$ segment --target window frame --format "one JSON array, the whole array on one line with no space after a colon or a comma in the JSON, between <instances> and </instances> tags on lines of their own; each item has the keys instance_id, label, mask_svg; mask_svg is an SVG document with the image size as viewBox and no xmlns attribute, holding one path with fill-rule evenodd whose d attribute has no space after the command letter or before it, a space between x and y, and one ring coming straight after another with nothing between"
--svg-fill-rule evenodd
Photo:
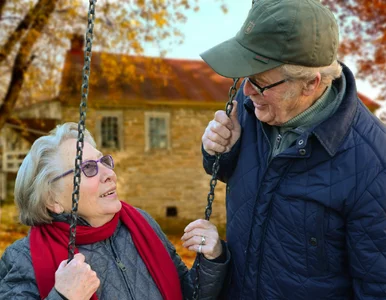
<instances>
[{"instance_id":1,"label":"window frame","mask_svg":"<svg viewBox=\"0 0 386 300\"><path fill-rule=\"evenodd\" d=\"M148 111L149 112L145 112L145 152L154 151L170 150L171 148L170 126L170 112L166 112ZM161 118L165 119L166 133L166 140L167 144L166 148L151 148L150 145L151 145L150 140L150 118Z\"/></svg>"},{"instance_id":2,"label":"window frame","mask_svg":"<svg viewBox=\"0 0 386 300\"><path fill-rule=\"evenodd\" d=\"M123 112L121 111L98 111L96 114L96 140L97 148L101 150L107 150L118 151L123 150L124 141L123 138ZM116 148L102 147L102 119L107 117L113 117L117 118L118 131L117 136L118 134L119 147Z\"/></svg>"}]
</instances>

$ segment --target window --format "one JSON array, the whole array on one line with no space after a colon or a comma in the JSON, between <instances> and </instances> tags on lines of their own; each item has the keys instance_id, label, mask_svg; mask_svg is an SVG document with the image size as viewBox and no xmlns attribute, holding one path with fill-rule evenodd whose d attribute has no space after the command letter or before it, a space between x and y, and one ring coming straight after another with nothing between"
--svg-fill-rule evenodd
<instances>
[{"instance_id":1,"label":"window","mask_svg":"<svg viewBox=\"0 0 386 300\"><path fill-rule=\"evenodd\" d=\"M101 124L101 144L102 148L111 148L118 149L120 148L119 141L118 122L118 118L116 117L102 117Z\"/></svg>"},{"instance_id":2,"label":"window","mask_svg":"<svg viewBox=\"0 0 386 300\"><path fill-rule=\"evenodd\" d=\"M118 150L122 149L123 145L122 130L122 112L112 112L102 111L98 112L96 127L97 131L96 136L96 140L98 148L105 149Z\"/></svg>"},{"instance_id":3,"label":"window","mask_svg":"<svg viewBox=\"0 0 386 300\"><path fill-rule=\"evenodd\" d=\"M146 144L145 149L147 151L151 149L170 149L169 126L169 121L170 115L169 113L151 112L147 112L145 115Z\"/></svg>"},{"instance_id":4,"label":"window","mask_svg":"<svg viewBox=\"0 0 386 300\"><path fill-rule=\"evenodd\" d=\"M177 217L177 207L173 206L169 206L167 207L166 208L166 216L169 217Z\"/></svg>"}]
</instances>

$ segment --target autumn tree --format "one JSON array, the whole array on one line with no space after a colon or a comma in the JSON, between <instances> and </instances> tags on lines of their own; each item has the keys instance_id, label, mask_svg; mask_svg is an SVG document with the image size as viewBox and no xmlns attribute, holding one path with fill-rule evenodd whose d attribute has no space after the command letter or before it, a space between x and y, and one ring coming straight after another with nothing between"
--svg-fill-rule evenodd
<instances>
[{"instance_id":1,"label":"autumn tree","mask_svg":"<svg viewBox=\"0 0 386 300\"><path fill-rule=\"evenodd\" d=\"M28 102L35 98L37 92L41 96L50 97L57 92L57 83L62 67L64 52L68 49L69 41L75 33L84 35L87 22L87 13L89 1L85 0L0 0L0 77L0 106L0 129L3 127L15 106L16 101ZM161 41L173 38L178 43L182 41L183 37L177 26L186 20L185 13L188 9L198 10L198 0L98 0L96 7L95 31L93 49L102 49L107 52L123 53L127 55L139 55L143 54L145 43L151 43L159 47L161 56L165 52L161 47ZM115 73L111 69L110 74Z\"/></svg>"},{"instance_id":2,"label":"autumn tree","mask_svg":"<svg viewBox=\"0 0 386 300\"><path fill-rule=\"evenodd\" d=\"M381 88L380 99L386 99L386 0L322 0L322 3L331 8L338 17L341 30L341 38L340 51L341 57L352 57L356 62L358 70L356 74L358 78L367 80L374 86Z\"/></svg>"}]
</instances>

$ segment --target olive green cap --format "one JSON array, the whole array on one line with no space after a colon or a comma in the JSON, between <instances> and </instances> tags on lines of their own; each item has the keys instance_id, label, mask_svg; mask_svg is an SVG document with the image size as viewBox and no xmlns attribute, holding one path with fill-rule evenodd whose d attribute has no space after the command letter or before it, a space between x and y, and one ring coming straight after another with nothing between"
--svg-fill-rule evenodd
<instances>
[{"instance_id":1,"label":"olive green cap","mask_svg":"<svg viewBox=\"0 0 386 300\"><path fill-rule=\"evenodd\" d=\"M339 40L338 25L332 12L321 4L319 0L258 0L252 7L244 24L236 36L212 48L201 54L202 59L216 72L224 77L239 78L261 73L284 64L291 64L312 67L328 66L336 59Z\"/></svg>"}]
</instances>

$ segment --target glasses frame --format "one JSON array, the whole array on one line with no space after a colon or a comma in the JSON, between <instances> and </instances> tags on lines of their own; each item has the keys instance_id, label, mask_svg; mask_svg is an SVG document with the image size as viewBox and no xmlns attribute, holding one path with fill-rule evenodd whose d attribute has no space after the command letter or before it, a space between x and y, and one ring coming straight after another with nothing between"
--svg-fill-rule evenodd
<instances>
[{"instance_id":1,"label":"glasses frame","mask_svg":"<svg viewBox=\"0 0 386 300\"><path fill-rule=\"evenodd\" d=\"M287 82L288 80L289 79L284 79L274 83L266 86L264 87L259 86L255 80L249 77L246 77L247 81L251 84L260 95L264 96L264 91L265 91L283 83Z\"/></svg>"},{"instance_id":2,"label":"glasses frame","mask_svg":"<svg viewBox=\"0 0 386 300\"><path fill-rule=\"evenodd\" d=\"M113 168L114 170L114 161L111 155L105 155L103 156L97 160L89 160L82 162L82 164L80 166L81 170L86 177L93 177L97 175L99 171L98 166L98 162L102 164L106 167L112 170ZM86 163L88 163L89 162L95 162L96 166L96 171L95 175L89 176L86 174L83 168ZM70 174L75 171L75 169L71 169L60 175L51 180L50 183L57 181L57 180L66 176ZM109 157L112 163L112 167L100 161L107 157Z\"/></svg>"}]
</instances>

